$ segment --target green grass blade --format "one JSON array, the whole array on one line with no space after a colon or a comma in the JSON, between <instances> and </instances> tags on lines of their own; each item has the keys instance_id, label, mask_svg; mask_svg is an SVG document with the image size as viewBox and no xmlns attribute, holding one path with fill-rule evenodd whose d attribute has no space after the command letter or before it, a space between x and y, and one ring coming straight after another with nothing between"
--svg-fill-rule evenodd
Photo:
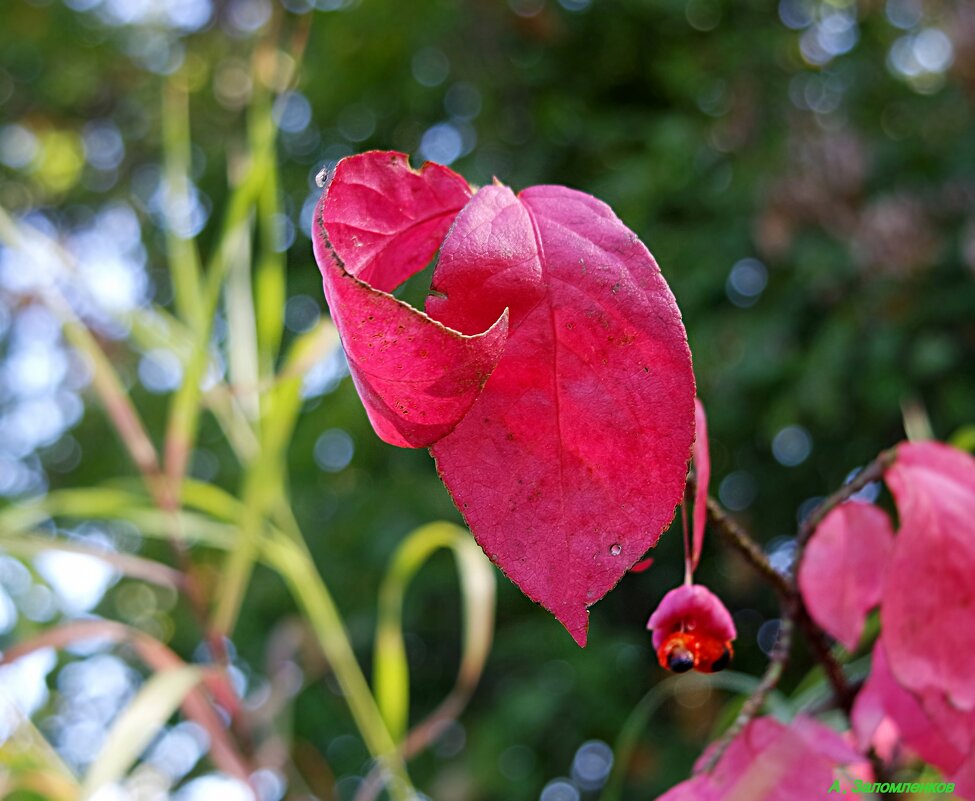
<instances>
[{"instance_id":1,"label":"green grass blade","mask_svg":"<svg viewBox=\"0 0 975 801\"><path fill-rule=\"evenodd\" d=\"M202 679L202 671L196 667L183 667L154 674L147 680L129 706L118 716L107 735L102 748L88 772L82 785L81 798L88 799L102 787L123 778L155 736L159 729L178 709L187 695Z\"/></svg>"},{"instance_id":2,"label":"green grass blade","mask_svg":"<svg viewBox=\"0 0 975 801\"><path fill-rule=\"evenodd\" d=\"M258 201L258 218L260 238L260 248L256 264L255 279L256 327L262 377L273 377L284 328L284 313L287 297L286 254L279 249L281 212L277 164L272 163L270 167Z\"/></svg>"},{"instance_id":3,"label":"green grass blade","mask_svg":"<svg viewBox=\"0 0 975 801\"><path fill-rule=\"evenodd\" d=\"M354 653L342 618L328 589L314 565L310 555L302 542L280 533L263 543L262 548L269 563L284 579L304 616L308 621L341 687L358 728L368 749L373 757L381 761L394 779L389 785L392 797L398 801L406 801L414 796L408 773L382 717Z\"/></svg>"},{"instance_id":4,"label":"green grass blade","mask_svg":"<svg viewBox=\"0 0 975 801\"><path fill-rule=\"evenodd\" d=\"M493 634L496 582L492 567L466 530L450 523L440 522L426 525L412 532L399 546L381 587L374 657L374 689L377 703L391 734L397 742L406 734L409 712L409 673L402 627L402 609L406 590L417 572L435 552L443 548L451 550L455 557L464 599L464 646L457 682L458 687L471 688L477 683L488 655Z\"/></svg>"},{"instance_id":5,"label":"green grass blade","mask_svg":"<svg viewBox=\"0 0 975 801\"><path fill-rule=\"evenodd\" d=\"M0 798L25 799L41 798L47 801L77 801L79 790L77 780L44 736L13 702L0 693L0 717L9 733L5 740L0 743Z\"/></svg>"},{"instance_id":6,"label":"green grass blade","mask_svg":"<svg viewBox=\"0 0 975 801\"><path fill-rule=\"evenodd\" d=\"M191 144L188 95L185 76L177 73L169 79L163 94L162 127L163 167L167 197L167 217L171 217L172 211L186 213L191 206L190 191ZM200 330L204 325L204 314L200 258L194 241L180 236L177 231L181 221L169 218L166 227L166 246L176 309L192 330Z\"/></svg>"}]
</instances>

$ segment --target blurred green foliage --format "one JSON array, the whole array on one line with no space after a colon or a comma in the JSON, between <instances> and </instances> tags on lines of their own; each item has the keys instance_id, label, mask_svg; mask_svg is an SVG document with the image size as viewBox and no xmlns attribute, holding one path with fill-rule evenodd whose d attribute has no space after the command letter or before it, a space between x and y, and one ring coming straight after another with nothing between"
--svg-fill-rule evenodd
<instances>
[{"instance_id":1,"label":"blurred green foliage","mask_svg":"<svg viewBox=\"0 0 975 801\"><path fill-rule=\"evenodd\" d=\"M975 13L966 0L671 0L349 1L222 0L182 32L157 4L80 0L5 0L0 28L0 205L14 216L38 215L67 231L114 201L132 206L140 224L152 297L167 306L172 292L156 200L164 127L162 95L167 73L180 73L188 86L193 147L187 156L201 214L215 217L199 234L203 253L213 248L233 178L249 150L246 122L255 93L288 91L275 102L284 214L273 222L286 254L288 343L325 309L307 232L318 170L346 154L374 147L445 159L475 183L563 183L600 196L649 245L678 298L694 355L700 395L710 412L715 493L783 556L804 502L838 487L848 473L903 436L902 406L921 408L937 437L946 438L975 418ZM580 652L554 620L501 580L495 644L483 680L459 727L411 767L418 785L437 801L535 798L548 780L567 773L576 749L590 738L613 742L631 709L661 678L643 628L649 612L681 575L680 537L665 536L650 572L629 577L593 610L589 648ZM368 664L381 577L404 534L433 519L460 520L425 453L387 447L373 435L351 384L347 381L306 398L288 457L289 491L302 529L345 618L361 663ZM404 608L415 718L431 710L451 687L460 651L461 604L451 560L440 554L417 577ZM685 695L662 705L639 742L626 797L651 797L685 776L729 695ZM313 788L361 772L366 755L335 685L323 667L292 708L296 760ZM755 674L764 664L758 629L776 614L773 598L738 559L713 540L707 545L700 575L737 613L736 669ZM284 585L267 568L256 568L233 641L243 670L259 685L295 609ZM61 473L50 444L39 451L51 487L89 485L133 471L95 405L71 431L82 459ZM141 346L110 337L105 343L156 443L165 429L166 404L140 378ZM191 472L234 493L241 475L221 427L207 414ZM188 659L199 645L200 631L182 603L158 616L159 633ZM111 589L97 611L117 618L129 581ZM24 302L6 282L4 318ZM21 638L37 626L23 619L6 637ZM798 660L785 685L797 684L809 666ZM157 542L144 551L163 560L169 555ZM160 18L140 18L137 8L159 9Z\"/></svg>"}]
</instances>

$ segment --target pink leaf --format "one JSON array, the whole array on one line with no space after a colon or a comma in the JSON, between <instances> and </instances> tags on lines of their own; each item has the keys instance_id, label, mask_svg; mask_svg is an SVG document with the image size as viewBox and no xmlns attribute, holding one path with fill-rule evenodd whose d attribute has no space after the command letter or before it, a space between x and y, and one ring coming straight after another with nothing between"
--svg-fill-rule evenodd
<instances>
[{"instance_id":1,"label":"pink leaf","mask_svg":"<svg viewBox=\"0 0 975 801\"><path fill-rule=\"evenodd\" d=\"M561 187L537 186L514 195L507 187L484 186L460 214L444 244L427 307L430 315L458 331L476 332L510 308L510 331L503 358L468 415L432 449L440 475L485 552L527 595L554 613L580 645L586 644L589 607L607 593L659 537L672 518L683 493L692 440L694 383L686 337L675 301L650 253L605 204L583 193Z\"/></svg>"},{"instance_id":2,"label":"pink leaf","mask_svg":"<svg viewBox=\"0 0 975 801\"><path fill-rule=\"evenodd\" d=\"M959 799L968 799L971 801L975 798L975 751L968 756L963 764L946 779L950 780L955 786L954 796Z\"/></svg>"},{"instance_id":3,"label":"pink leaf","mask_svg":"<svg viewBox=\"0 0 975 801\"><path fill-rule=\"evenodd\" d=\"M859 743L865 750L873 741L876 733L886 719L890 720L905 743L922 758L945 770L954 770L961 762L963 754L942 735L940 726L931 719L918 698L898 684L890 672L881 640L874 647L871 671L854 704L851 720Z\"/></svg>"},{"instance_id":4,"label":"pink leaf","mask_svg":"<svg viewBox=\"0 0 975 801\"><path fill-rule=\"evenodd\" d=\"M711 469L710 462L707 421L705 410L700 400L695 397L695 411L696 433L693 449L693 459L696 478L696 486L693 513L693 530L691 564L691 573L697 568L701 554L707 517L707 501Z\"/></svg>"},{"instance_id":5,"label":"pink leaf","mask_svg":"<svg viewBox=\"0 0 975 801\"><path fill-rule=\"evenodd\" d=\"M448 433L469 410L501 356L507 334L507 317L503 309L484 329L466 335L446 327L388 294L406 278L424 268L435 254L452 221L471 195L463 178L442 166L427 163L420 172L413 171L402 153L371 152L339 162L316 210L313 243L331 313L341 337L355 384L377 435L391 444L413 447L426 446Z\"/></svg>"},{"instance_id":6,"label":"pink leaf","mask_svg":"<svg viewBox=\"0 0 975 801\"><path fill-rule=\"evenodd\" d=\"M942 694L930 694L922 699L900 685L890 671L883 642L879 640L874 649L871 671L854 704L851 720L862 749L872 745L886 761L894 761L897 752L888 741L891 734L923 759L941 770L949 781L954 781L959 794L970 798L975 791L975 712L964 712L945 704Z\"/></svg>"},{"instance_id":7,"label":"pink leaf","mask_svg":"<svg viewBox=\"0 0 975 801\"><path fill-rule=\"evenodd\" d=\"M657 801L720 801L719 793L707 775L693 777L676 785L663 795L658 797Z\"/></svg>"},{"instance_id":8,"label":"pink leaf","mask_svg":"<svg viewBox=\"0 0 975 801\"><path fill-rule=\"evenodd\" d=\"M901 525L888 566L880 611L890 671L902 686L923 698L941 697L941 702L966 712L975 711L975 689L969 657L975 650L975 460L962 452L938 443L905 443L898 447L896 460L885 476L895 498Z\"/></svg>"},{"instance_id":9,"label":"pink leaf","mask_svg":"<svg viewBox=\"0 0 975 801\"><path fill-rule=\"evenodd\" d=\"M770 718L761 718L751 721L729 745L711 773L699 775L671 790L657 801L683 801L693 799L708 801L806 801L824 797L838 776L837 768L851 766L858 771L865 769L864 758L849 745L842 735L810 718L798 716L788 726ZM702 756L697 767L698 771L710 762L712 753L709 748Z\"/></svg>"},{"instance_id":10,"label":"pink leaf","mask_svg":"<svg viewBox=\"0 0 975 801\"><path fill-rule=\"evenodd\" d=\"M852 501L844 503L830 511L817 528L806 549L798 575L799 587L811 616L825 631L838 640L850 651L855 650L862 633L867 613L880 603L884 569L893 541L893 532L888 516L876 506Z\"/></svg>"},{"instance_id":11,"label":"pink leaf","mask_svg":"<svg viewBox=\"0 0 975 801\"><path fill-rule=\"evenodd\" d=\"M720 792L717 798L721 801L805 801L823 796L835 779L837 767L864 763L864 757L856 752L838 732L808 717L798 716L787 726L770 718L760 718L751 722L731 744L713 771L712 780ZM702 761L709 755L706 751Z\"/></svg>"}]
</instances>

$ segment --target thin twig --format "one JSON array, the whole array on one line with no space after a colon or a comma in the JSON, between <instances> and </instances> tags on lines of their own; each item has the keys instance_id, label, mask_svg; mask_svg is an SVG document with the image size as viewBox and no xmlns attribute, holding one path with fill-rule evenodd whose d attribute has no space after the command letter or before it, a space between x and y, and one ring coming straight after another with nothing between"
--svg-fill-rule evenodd
<instances>
[{"instance_id":1,"label":"thin twig","mask_svg":"<svg viewBox=\"0 0 975 801\"><path fill-rule=\"evenodd\" d=\"M830 512L869 484L882 479L885 472L893 463L896 457L896 449L890 448L882 452L852 479L819 503L801 523L796 538L797 549L794 564L793 575L797 578L805 553L805 548L817 528ZM794 579L793 586L798 602L796 609L798 622L811 646L817 659L823 666L832 687L837 705L849 716L857 692L850 685L840 664L834 656L826 636L820 627L811 618Z\"/></svg>"},{"instance_id":2,"label":"thin twig","mask_svg":"<svg viewBox=\"0 0 975 801\"><path fill-rule=\"evenodd\" d=\"M850 714L857 690L848 681L842 666L833 653L826 636L811 618L801 598L796 611L796 620L803 632L813 651L815 657L822 665L833 692L835 704L846 714Z\"/></svg>"},{"instance_id":3,"label":"thin twig","mask_svg":"<svg viewBox=\"0 0 975 801\"><path fill-rule=\"evenodd\" d=\"M806 545L818 526L830 511L847 500L870 483L881 479L896 457L896 450L890 449L882 452L850 481L819 503L800 525L796 536L797 552L792 575L788 576L776 570L757 541L712 498L707 499L708 518L713 530L741 554L763 579L769 583L779 596L783 614L778 638L765 673L759 685L744 704L736 720L721 737L704 767L705 772L713 768L729 744L762 709L769 694L780 681L789 657L795 626L801 628L817 660L823 667L832 688L836 705L849 716L857 691L847 680L843 667L833 655L827 636L809 615L796 581ZM693 486L695 479L692 474L688 479L688 487Z\"/></svg>"},{"instance_id":4,"label":"thin twig","mask_svg":"<svg viewBox=\"0 0 975 801\"><path fill-rule=\"evenodd\" d=\"M871 483L881 480L886 470L893 464L896 457L896 448L891 448L882 452L852 479L818 504L802 522L795 539L800 552L796 560L797 570L802 551L816 529L829 512Z\"/></svg>"},{"instance_id":5,"label":"thin twig","mask_svg":"<svg viewBox=\"0 0 975 801\"><path fill-rule=\"evenodd\" d=\"M712 747L712 754L697 773L707 773L713 769L732 741L763 708L769 695L777 686L783 674L790 655L794 629L793 610L788 609L784 603L780 627L775 645L770 655L770 661L759 684L744 703L736 719Z\"/></svg>"}]
</instances>

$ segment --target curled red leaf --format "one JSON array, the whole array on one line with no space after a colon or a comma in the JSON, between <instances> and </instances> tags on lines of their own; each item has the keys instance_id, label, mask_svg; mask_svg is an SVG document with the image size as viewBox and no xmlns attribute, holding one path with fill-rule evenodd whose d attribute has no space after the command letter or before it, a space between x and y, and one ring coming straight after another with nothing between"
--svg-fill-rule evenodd
<instances>
[{"instance_id":1,"label":"curled red leaf","mask_svg":"<svg viewBox=\"0 0 975 801\"><path fill-rule=\"evenodd\" d=\"M468 411L501 357L507 333L507 316L503 309L485 328L468 335L451 329L388 294L429 263L458 212L470 198L470 190L463 178L444 167L428 163L418 172L411 169L403 153L372 152L338 162L316 210L313 243L332 317L339 332L355 385L376 433L388 443L408 447L424 447L446 435Z\"/></svg>"},{"instance_id":2,"label":"curled red leaf","mask_svg":"<svg viewBox=\"0 0 975 801\"><path fill-rule=\"evenodd\" d=\"M603 202L565 187L532 187L517 195L499 184L483 188L465 205L466 184L444 167L412 172L399 154L373 153L340 162L319 207L315 243L329 304L347 352L356 384L377 433L392 444L430 444L442 479L485 552L531 598L552 611L580 644L585 644L589 606L601 598L658 539L682 497L692 439L694 383L686 337L676 304L649 251ZM425 316L386 294L396 282L425 264L454 220L442 247Z\"/></svg>"}]
</instances>

